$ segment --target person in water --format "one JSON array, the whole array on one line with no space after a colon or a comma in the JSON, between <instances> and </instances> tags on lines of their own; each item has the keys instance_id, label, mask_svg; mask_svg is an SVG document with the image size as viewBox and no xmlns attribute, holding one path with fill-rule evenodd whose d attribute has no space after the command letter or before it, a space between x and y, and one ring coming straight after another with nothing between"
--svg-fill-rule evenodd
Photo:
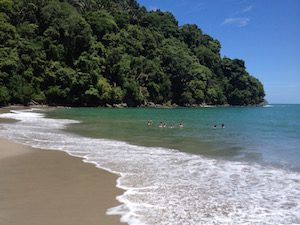
<instances>
[{"instance_id":1,"label":"person in water","mask_svg":"<svg viewBox=\"0 0 300 225\"><path fill-rule=\"evenodd\" d=\"M152 126L153 124L152 120L148 120L147 124L148 126Z\"/></svg>"},{"instance_id":2,"label":"person in water","mask_svg":"<svg viewBox=\"0 0 300 225\"><path fill-rule=\"evenodd\" d=\"M214 129L218 127L217 126L215 123L213 126Z\"/></svg>"},{"instance_id":3,"label":"person in water","mask_svg":"<svg viewBox=\"0 0 300 225\"><path fill-rule=\"evenodd\" d=\"M183 128L184 127L183 123L180 123L179 126L179 128Z\"/></svg>"},{"instance_id":4,"label":"person in water","mask_svg":"<svg viewBox=\"0 0 300 225\"><path fill-rule=\"evenodd\" d=\"M163 128L163 122L160 122L159 128Z\"/></svg>"},{"instance_id":5,"label":"person in water","mask_svg":"<svg viewBox=\"0 0 300 225\"><path fill-rule=\"evenodd\" d=\"M222 123L221 128L225 128L225 125L223 124Z\"/></svg>"}]
</instances>

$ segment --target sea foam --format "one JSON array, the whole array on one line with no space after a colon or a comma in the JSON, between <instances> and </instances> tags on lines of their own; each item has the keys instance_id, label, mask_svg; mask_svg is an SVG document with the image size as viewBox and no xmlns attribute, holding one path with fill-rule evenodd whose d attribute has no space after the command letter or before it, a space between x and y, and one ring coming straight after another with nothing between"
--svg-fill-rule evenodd
<instances>
[{"instance_id":1,"label":"sea foam","mask_svg":"<svg viewBox=\"0 0 300 225\"><path fill-rule=\"evenodd\" d=\"M98 167L120 175L116 185L125 190L124 194L117 197L121 205L108 210L108 214L121 215L121 220L130 224L165 225L226 224L300 224L300 176L298 172L269 167L265 167L255 164L248 164L244 162L234 162L207 158L170 149L138 146L114 140L88 138L65 132L65 128L78 121L70 120L45 118L43 113L31 111L13 111L13 112L0 115L1 118L12 118L20 122L7 124L0 124L0 136L13 140L17 142L44 149L60 150L65 151L71 155L83 158L85 162L93 163Z\"/></svg>"}]
</instances>

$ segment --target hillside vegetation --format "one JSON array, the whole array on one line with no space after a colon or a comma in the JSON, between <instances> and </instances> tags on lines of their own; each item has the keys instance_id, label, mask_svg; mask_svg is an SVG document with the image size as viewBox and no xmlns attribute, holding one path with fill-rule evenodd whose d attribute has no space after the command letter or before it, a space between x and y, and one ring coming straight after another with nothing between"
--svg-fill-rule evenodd
<instances>
[{"instance_id":1,"label":"hillside vegetation","mask_svg":"<svg viewBox=\"0 0 300 225\"><path fill-rule=\"evenodd\" d=\"M244 61L220 56L221 45L219 41L204 33L195 25L188 24L180 27L175 17L170 12L154 11L148 11L134 0L9 0L0 0L0 105L13 104L26 104L32 100L43 104L81 106L95 106L125 102L130 106L137 106L151 102L158 104L176 104L180 105L207 104L221 104L240 105L258 104L264 101L264 90L260 81L249 74L246 70Z\"/></svg>"}]
</instances>

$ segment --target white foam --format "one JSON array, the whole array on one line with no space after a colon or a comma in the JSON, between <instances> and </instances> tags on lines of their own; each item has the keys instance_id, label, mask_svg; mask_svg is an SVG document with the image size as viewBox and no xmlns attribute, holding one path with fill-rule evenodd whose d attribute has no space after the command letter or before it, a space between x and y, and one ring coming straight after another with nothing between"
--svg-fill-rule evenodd
<instances>
[{"instance_id":1,"label":"white foam","mask_svg":"<svg viewBox=\"0 0 300 225\"><path fill-rule=\"evenodd\" d=\"M20 122L9 124L0 124L0 136L12 139L18 142L41 148L57 150L63 150L74 156L83 157L85 162L93 163L98 167L120 175L116 185L124 189L125 193L117 198L122 205L108 210L108 214L122 215L122 221L133 225L138 224L160 225L211 224L300 224L300 173L274 168L267 168L257 165L249 165L245 163L208 159L200 156L180 152L172 149L141 147L118 141L87 138L67 133L63 130L66 126L77 121L71 120L57 120L46 118L41 113L16 111L12 113L1 114L0 117L16 119Z\"/></svg>"}]
</instances>

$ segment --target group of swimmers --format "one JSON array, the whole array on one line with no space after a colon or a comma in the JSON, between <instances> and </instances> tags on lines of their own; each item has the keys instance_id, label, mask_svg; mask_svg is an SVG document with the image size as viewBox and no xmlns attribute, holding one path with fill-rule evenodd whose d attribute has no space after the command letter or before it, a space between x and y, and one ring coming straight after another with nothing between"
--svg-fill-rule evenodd
<instances>
[{"instance_id":1,"label":"group of swimmers","mask_svg":"<svg viewBox=\"0 0 300 225\"><path fill-rule=\"evenodd\" d=\"M167 123L163 122L160 122L159 126L157 127L162 128L167 128ZM152 120L148 120L147 125L149 126L153 126L153 122ZM173 123L168 127L170 128L174 128L176 127L175 123ZM184 126L182 122L179 123L179 128L183 128Z\"/></svg>"},{"instance_id":2,"label":"group of swimmers","mask_svg":"<svg viewBox=\"0 0 300 225\"><path fill-rule=\"evenodd\" d=\"M163 122L160 122L159 126L157 127L162 128L167 128L167 123ZM147 125L150 126L148 127L153 126L153 122L152 120L148 120ZM170 128L174 128L176 127L175 123L173 123L168 127ZM179 128L183 128L184 126L182 122L179 123ZM223 122L220 126L220 128L223 128L221 129L225 128L225 126ZM215 129L217 128L217 125L215 124L211 127Z\"/></svg>"},{"instance_id":3,"label":"group of swimmers","mask_svg":"<svg viewBox=\"0 0 300 225\"><path fill-rule=\"evenodd\" d=\"M217 125L215 124L212 126L215 130L217 127ZM221 127L221 128L225 128L225 126L222 122Z\"/></svg>"}]
</instances>

